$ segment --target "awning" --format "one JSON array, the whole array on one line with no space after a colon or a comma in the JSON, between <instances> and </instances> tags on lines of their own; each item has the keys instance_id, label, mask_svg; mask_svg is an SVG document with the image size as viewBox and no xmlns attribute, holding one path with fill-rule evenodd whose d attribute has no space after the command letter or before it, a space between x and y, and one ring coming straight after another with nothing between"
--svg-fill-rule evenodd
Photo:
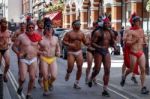
<instances>
[{"instance_id":1,"label":"awning","mask_svg":"<svg viewBox=\"0 0 150 99\"><path fill-rule=\"evenodd\" d=\"M52 20L61 20L62 18L62 12L55 12L45 15L45 17L48 17Z\"/></svg>"}]
</instances>

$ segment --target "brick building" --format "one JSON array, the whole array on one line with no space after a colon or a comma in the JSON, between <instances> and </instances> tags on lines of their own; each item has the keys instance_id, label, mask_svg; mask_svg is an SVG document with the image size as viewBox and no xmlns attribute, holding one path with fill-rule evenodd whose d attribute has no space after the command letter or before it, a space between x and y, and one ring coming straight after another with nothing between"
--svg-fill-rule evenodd
<instances>
[{"instance_id":1,"label":"brick building","mask_svg":"<svg viewBox=\"0 0 150 99\"><path fill-rule=\"evenodd\" d=\"M129 23L128 21L131 13L136 12L142 19L144 27L147 26L148 22L147 20L148 18L148 14L145 7L146 5L147 0L64 0L65 8L64 6L63 17L63 27L66 28L70 28L71 26L72 21L76 19L80 19L81 23L81 28L84 29L88 28L88 27L92 26L92 22L96 21L100 15L104 14L105 12L107 15L111 15L112 28L113 26L115 30L119 31L122 25L124 26L129 25ZM147 28L144 29L147 30Z\"/></svg>"}]
</instances>

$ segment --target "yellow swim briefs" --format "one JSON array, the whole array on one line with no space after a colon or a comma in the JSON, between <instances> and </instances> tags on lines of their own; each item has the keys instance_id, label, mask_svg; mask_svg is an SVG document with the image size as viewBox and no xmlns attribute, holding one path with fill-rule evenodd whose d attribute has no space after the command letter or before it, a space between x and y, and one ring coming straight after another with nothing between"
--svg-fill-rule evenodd
<instances>
[{"instance_id":1,"label":"yellow swim briefs","mask_svg":"<svg viewBox=\"0 0 150 99\"><path fill-rule=\"evenodd\" d=\"M42 55L41 59L45 62L49 64L50 64L56 60L56 57L43 57Z\"/></svg>"}]
</instances>

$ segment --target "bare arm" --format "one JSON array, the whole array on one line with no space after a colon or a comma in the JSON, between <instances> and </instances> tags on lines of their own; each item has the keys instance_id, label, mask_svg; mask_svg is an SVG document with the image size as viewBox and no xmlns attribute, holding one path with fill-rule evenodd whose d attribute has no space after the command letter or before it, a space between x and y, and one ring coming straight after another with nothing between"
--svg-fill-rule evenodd
<instances>
[{"instance_id":1,"label":"bare arm","mask_svg":"<svg viewBox=\"0 0 150 99\"><path fill-rule=\"evenodd\" d=\"M21 42L18 37L13 44L12 46L12 50L17 54L18 57L19 54L19 46L21 43Z\"/></svg>"},{"instance_id":2,"label":"bare arm","mask_svg":"<svg viewBox=\"0 0 150 99\"><path fill-rule=\"evenodd\" d=\"M87 39L84 33L83 35L83 39L82 40L84 44L88 46L89 45L89 41L88 38Z\"/></svg>"},{"instance_id":3,"label":"bare arm","mask_svg":"<svg viewBox=\"0 0 150 99\"><path fill-rule=\"evenodd\" d=\"M96 31L93 35L91 39L92 43L92 46L96 48L103 48L97 44L97 43L99 36L101 36L99 32L100 31Z\"/></svg>"},{"instance_id":4,"label":"bare arm","mask_svg":"<svg viewBox=\"0 0 150 99\"><path fill-rule=\"evenodd\" d=\"M58 56L59 58L60 54L60 47L59 43L58 38L57 38L56 51L56 56Z\"/></svg>"}]
</instances>

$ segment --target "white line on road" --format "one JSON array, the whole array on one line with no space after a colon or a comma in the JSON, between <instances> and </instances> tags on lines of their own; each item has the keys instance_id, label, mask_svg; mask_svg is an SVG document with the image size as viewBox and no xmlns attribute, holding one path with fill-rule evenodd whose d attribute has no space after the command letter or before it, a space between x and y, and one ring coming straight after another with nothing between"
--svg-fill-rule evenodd
<instances>
[{"instance_id":1,"label":"white line on road","mask_svg":"<svg viewBox=\"0 0 150 99\"><path fill-rule=\"evenodd\" d=\"M18 86L18 84L15 78L10 70L9 70L7 74L10 80L13 87L16 92L17 92ZM17 94L18 98L21 99L25 99L25 96L22 92L22 96L21 96ZM4 64L4 60L2 60L2 64L3 68L5 65Z\"/></svg>"},{"instance_id":2,"label":"white line on road","mask_svg":"<svg viewBox=\"0 0 150 99\"><path fill-rule=\"evenodd\" d=\"M107 89L114 93L124 98L125 99L130 99L128 97L112 89L109 88ZM96 83L99 85L103 87L104 86L100 83Z\"/></svg>"}]
</instances>

